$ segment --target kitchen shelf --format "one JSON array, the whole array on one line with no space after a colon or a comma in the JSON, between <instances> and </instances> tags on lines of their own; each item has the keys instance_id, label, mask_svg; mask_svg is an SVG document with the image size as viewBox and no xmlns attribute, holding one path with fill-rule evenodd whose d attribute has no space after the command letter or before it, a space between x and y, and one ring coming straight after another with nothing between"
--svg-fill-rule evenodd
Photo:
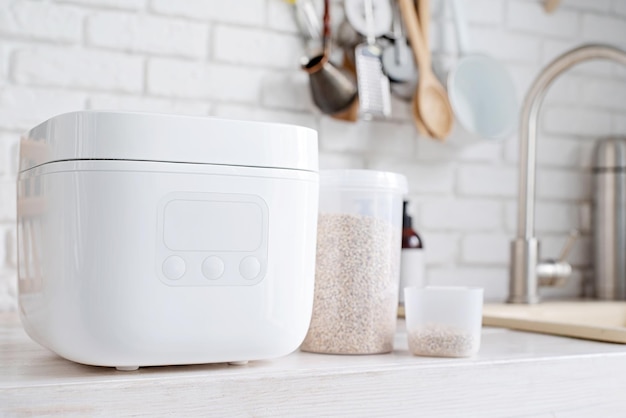
<instances>
[{"instance_id":1,"label":"kitchen shelf","mask_svg":"<svg viewBox=\"0 0 626 418\"><path fill-rule=\"evenodd\" d=\"M0 417L42 416L120 416L124 415L221 416L466 416L499 417L624 416L626 409L626 346L493 328L483 328L481 353L472 359L450 359L413 357L409 354L402 320L396 336L396 349L392 354L365 356L335 356L297 352L283 358L237 366L223 364L142 368L134 372L121 372L114 369L80 365L64 360L31 341L24 332L15 314L0 314Z\"/></svg>"}]
</instances>

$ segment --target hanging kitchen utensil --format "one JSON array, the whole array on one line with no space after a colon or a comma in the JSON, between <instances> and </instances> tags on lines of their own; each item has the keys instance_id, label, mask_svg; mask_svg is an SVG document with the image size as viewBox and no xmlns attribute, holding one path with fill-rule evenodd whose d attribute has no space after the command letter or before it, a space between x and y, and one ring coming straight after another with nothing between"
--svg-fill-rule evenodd
<instances>
[{"instance_id":1,"label":"hanging kitchen utensil","mask_svg":"<svg viewBox=\"0 0 626 418\"><path fill-rule=\"evenodd\" d=\"M363 36L367 36L371 33L376 38L380 37L388 33L392 23L393 15L391 5L389 0L371 0L371 16L372 22L368 23L368 19L366 10L368 9L367 0L344 0L344 7L346 18L354 29Z\"/></svg>"},{"instance_id":2,"label":"hanging kitchen utensil","mask_svg":"<svg viewBox=\"0 0 626 418\"><path fill-rule=\"evenodd\" d=\"M420 24L425 45L428 51L429 56L430 54L429 36L430 18L430 13L429 0L417 0L418 17L418 21ZM419 113L417 112L413 112L414 120L418 131L421 136L433 137L426 127Z\"/></svg>"},{"instance_id":3,"label":"hanging kitchen utensil","mask_svg":"<svg viewBox=\"0 0 626 418\"><path fill-rule=\"evenodd\" d=\"M415 78L405 83L391 83L391 91L397 96L411 102L414 98L418 81L418 71L414 66ZM427 47L429 46L428 36L429 18L430 20L429 4L428 0L418 0L418 20L420 23L424 40ZM419 134L425 137L433 137L424 124L419 113L413 111L413 118ZM411 59L414 63L414 58L411 51ZM401 16L399 16L401 21Z\"/></svg>"},{"instance_id":4,"label":"hanging kitchen utensil","mask_svg":"<svg viewBox=\"0 0 626 418\"><path fill-rule=\"evenodd\" d=\"M382 57L383 68L392 83L413 83L416 87L417 81L417 71L412 51L403 32L401 18L399 9L395 1L393 7L393 20L392 24L393 38L393 42L384 47Z\"/></svg>"},{"instance_id":5,"label":"hanging kitchen utensil","mask_svg":"<svg viewBox=\"0 0 626 418\"><path fill-rule=\"evenodd\" d=\"M304 65L308 62L309 57L317 55L320 53L322 39L321 38L322 29L320 20L315 6L311 0L285 0L285 2L292 5L293 15L295 21L304 40L305 55L301 60L301 64Z\"/></svg>"},{"instance_id":6,"label":"hanging kitchen utensil","mask_svg":"<svg viewBox=\"0 0 626 418\"><path fill-rule=\"evenodd\" d=\"M416 0L418 16L418 20L420 24L424 40L427 47L429 48L429 44L430 18L430 0Z\"/></svg>"},{"instance_id":7,"label":"hanging kitchen utensil","mask_svg":"<svg viewBox=\"0 0 626 418\"><path fill-rule=\"evenodd\" d=\"M335 114L345 112L353 104L357 97L357 90L355 81L351 74L344 69L337 67L329 61L330 37L330 13L329 0L324 0L323 34L322 37L323 42L322 53L310 59L303 65L303 69L309 74L309 82L313 100L316 105L323 113L330 114Z\"/></svg>"},{"instance_id":8,"label":"hanging kitchen utensil","mask_svg":"<svg viewBox=\"0 0 626 418\"><path fill-rule=\"evenodd\" d=\"M562 0L544 0L544 9L546 13L551 13L555 11L558 7L561 1Z\"/></svg>"},{"instance_id":9,"label":"hanging kitchen utensil","mask_svg":"<svg viewBox=\"0 0 626 418\"><path fill-rule=\"evenodd\" d=\"M315 40L320 39L320 35L323 30L319 21L317 11L311 0L290 0L289 2L295 6L296 20L301 32L306 38Z\"/></svg>"},{"instance_id":10,"label":"hanging kitchen utensil","mask_svg":"<svg viewBox=\"0 0 626 418\"><path fill-rule=\"evenodd\" d=\"M388 77L391 82L391 92L402 100L411 101L417 85L417 67L413 58L413 52L409 46L405 35L399 8L397 2L393 0L393 20L392 24L393 40L393 44L386 46L383 50L383 68ZM405 72L408 66L412 67L410 77L404 77ZM408 53L408 57L404 56Z\"/></svg>"},{"instance_id":11,"label":"hanging kitchen utensil","mask_svg":"<svg viewBox=\"0 0 626 418\"><path fill-rule=\"evenodd\" d=\"M337 34L335 38L335 43L343 50L342 68L347 71L352 75L356 77L356 68L354 52L357 45L363 41L363 37L354 29L344 15L344 17L337 30ZM345 111L331 115L333 118L346 121L353 122L357 121L359 116L359 101L357 97L349 107Z\"/></svg>"},{"instance_id":12,"label":"hanging kitchen utensil","mask_svg":"<svg viewBox=\"0 0 626 418\"><path fill-rule=\"evenodd\" d=\"M353 50L358 44L362 42L363 38L359 32L357 32L347 19L348 18L344 18L340 24L337 30L337 35L335 40L338 46L345 49L349 48Z\"/></svg>"},{"instance_id":13,"label":"hanging kitchen utensil","mask_svg":"<svg viewBox=\"0 0 626 418\"><path fill-rule=\"evenodd\" d=\"M355 59L354 52L357 45L363 41L363 37L352 27L348 20L344 17L343 21L339 25L335 39L336 45L340 47L343 51L344 56L343 63L343 67L345 68L353 74L356 75Z\"/></svg>"},{"instance_id":14,"label":"hanging kitchen utensil","mask_svg":"<svg viewBox=\"0 0 626 418\"><path fill-rule=\"evenodd\" d=\"M485 139L503 139L511 135L517 127L518 115L518 105L514 83L510 74L504 65L493 58L483 54L469 54L467 29L461 2L457 0L450 0L455 22L460 59L448 75L447 88L452 108L457 119L466 131Z\"/></svg>"},{"instance_id":15,"label":"hanging kitchen utensil","mask_svg":"<svg viewBox=\"0 0 626 418\"><path fill-rule=\"evenodd\" d=\"M453 115L447 95L443 87L434 75L431 66L431 58L423 37L416 10L412 0L399 0L402 16L417 60L419 75L419 80L417 90L413 100L412 110L415 118L420 117L427 129L435 139L444 140L450 132L453 124Z\"/></svg>"},{"instance_id":16,"label":"hanging kitchen utensil","mask_svg":"<svg viewBox=\"0 0 626 418\"><path fill-rule=\"evenodd\" d=\"M374 117L388 117L391 113L391 106L389 80L383 72L381 59L382 51L376 42L374 27L373 4L373 0L365 0L364 4L365 8L365 19L368 27L367 42L363 44L358 45L355 51L355 58L357 74L357 81L361 114L364 119L370 119Z\"/></svg>"}]
</instances>

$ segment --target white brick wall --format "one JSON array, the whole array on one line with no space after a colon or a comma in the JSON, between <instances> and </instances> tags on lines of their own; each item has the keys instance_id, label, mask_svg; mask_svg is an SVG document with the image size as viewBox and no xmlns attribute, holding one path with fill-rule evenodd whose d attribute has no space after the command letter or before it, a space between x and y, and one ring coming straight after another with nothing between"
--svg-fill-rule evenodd
<instances>
[{"instance_id":1,"label":"white brick wall","mask_svg":"<svg viewBox=\"0 0 626 418\"><path fill-rule=\"evenodd\" d=\"M308 76L304 71L282 72L269 72L263 79L261 104L264 106L270 108L311 112L315 109L310 98L311 97L308 81Z\"/></svg>"},{"instance_id":2,"label":"white brick wall","mask_svg":"<svg viewBox=\"0 0 626 418\"><path fill-rule=\"evenodd\" d=\"M617 135L626 131L626 116L622 115L618 115L616 114L612 116L612 129L611 133L612 133Z\"/></svg>"},{"instance_id":3,"label":"white brick wall","mask_svg":"<svg viewBox=\"0 0 626 418\"><path fill-rule=\"evenodd\" d=\"M515 196L517 189L517 172L515 168L510 166L488 166L484 165L464 165L460 167L457 175L458 193L465 196L509 197Z\"/></svg>"},{"instance_id":4,"label":"white brick wall","mask_svg":"<svg viewBox=\"0 0 626 418\"><path fill-rule=\"evenodd\" d=\"M558 104L565 105L580 102L581 100L581 87L588 83L588 77L577 76L570 73L566 73L554 82L549 91L545 99L545 104Z\"/></svg>"},{"instance_id":5,"label":"white brick wall","mask_svg":"<svg viewBox=\"0 0 626 418\"><path fill-rule=\"evenodd\" d=\"M171 59L163 59L155 58L148 61L147 89L149 94L165 97L202 99L216 99L226 101L253 103L259 103L262 82L267 73L260 69L229 64L213 63L199 63L191 61L182 61Z\"/></svg>"},{"instance_id":6,"label":"white brick wall","mask_svg":"<svg viewBox=\"0 0 626 418\"><path fill-rule=\"evenodd\" d=\"M591 163L591 155L593 144L591 140L574 140L569 137L554 137L547 135L543 135L542 140L538 141L537 150L537 159L538 163L544 166L577 168L584 167L589 167Z\"/></svg>"},{"instance_id":7,"label":"white brick wall","mask_svg":"<svg viewBox=\"0 0 626 418\"><path fill-rule=\"evenodd\" d=\"M0 178L13 178L18 169L18 158L19 136L13 133L6 133L0 134Z\"/></svg>"},{"instance_id":8,"label":"white brick wall","mask_svg":"<svg viewBox=\"0 0 626 418\"><path fill-rule=\"evenodd\" d=\"M87 108L92 109L111 110L136 111L180 114L198 116L207 116L210 112L210 105L208 102L199 100L186 100L167 98L160 98L133 96L128 96L96 93L89 96Z\"/></svg>"},{"instance_id":9,"label":"white brick wall","mask_svg":"<svg viewBox=\"0 0 626 418\"><path fill-rule=\"evenodd\" d=\"M388 156L405 157L413 154L416 140L413 126L406 123L402 124L384 121L376 121L370 122L360 121L356 123L351 123L340 121L327 117L322 117L319 124L320 142L321 148L325 150L368 154L374 157L383 155Z\"/></svg>"},{"instance_id":10,"label":"white brick wall","mask_svg":"<svg viewBox=\"0 0 626 418\"><path fill-rule=\"evenodd\" d=\"M86 30L87 44L95 46L116 49L126 51L194 57L205 57L208 52L209 28L207 24L192 22L181 19L175 19L116 12L99 12L88 17L86 21Z\"/></svg>"},{"instance_id":11,"label":"white brick wall","mask_svg":"<svg viewBox=\"0 0 626 418\"><path fill-rule=\"evenodd\" d=\"M596 0L592 1L584 0L569 0L562 5L565 7L580 10L584 10L604 12L609 12L613 3L621 3L621 0Z\"/></svg>"},{"instance_id":12,"label":"white brick wall","mask_svg":"<svg viewBox=\"0 0 626 418\"><path fill-rule=\"evenodd\" d=\"M600 16L593 14L584 14L582 17L582 36L585 41L594 42L612 43L622 47L626 46L626 26L622 17L608 15Z\"/></svg>"},{"instance_id":13,"label":"white brick wall","mask_svg":"<svg viewBox=\"0 0 626 418\"><path fill-rule=\"evenodd\" d=\"M417 136L407 103L393 98L393 117L387 121L347 123L321 115L312 104L306 74L298 68L303 49L290 5L283 0L45 0L0 0L0 311L16 308L15 187L19 133L58 113L85 108L148 111L294 123L318 129L320 136L320 165L327 168L369 168L401 172L409 178L411 207L415 225L425 241L428 279L432 284L463 284L485 286L488 299L506 298L509 239L515 234L518 143L517 134L505 141L475 141L456 127L446 144ZM567 288L542 292L549 295L578 295L583 275L590 269L590 169L593 140L604 134L626 134L626 69L604 61L579 65L552 86L544 104L538 147L536 227L544 256L557 256L570 229L579 228L584 233L570 257L578 270ZM626 48L626 0L563 0L559 9L549 16L543 13L540 0L473 0L467 10L471 50L486 52L503 61L513 74L520 101L541 67L568 49L585 42L605 42ZM432 0L431 46L435 54L435 65L444 70L455 63L457 47L451 14L444 0ZM333 0L333 25L336 29L342 14L341 0Z\"/></svg>"},{"instance_id":14,"label":"white brick wall","mask_svg":"<svg viewBox=\"0 0 626 418\"><path fill-rule=\"evenodd\" d=\"M84 11L72 6L35 1L0 0L0 35L6 35L19 38L38 40L46 42L76 42L81 40Z\"/></svg>"},{"instance_id":15,"label":"white brick wall","mask_svg":"<svg viewBox=\"0 0 626 418\"><path fill-rule=\"evenodd\" d=\"M460 266L458 267L432 267L427 272L427 283L431 285L439 286L460 285L482 287L485 289L484 296L486 300L504 300L508 294L508 282L502 278L507 276L507 269L503 267L482 267Z\"/></svg>"},{"instance_id":16,"label":"white brick wall","mask_svg":"<svg viewBox=\"0 0 626 418\"><path fill-rule=\"evenodd\" d=\"M482 52L497 57L503 61L515 63L533 63L537 62L540 52L540 38L532 37L526 35L518 32L512 32L504 28L485 26L471 27L469 33L470 50L474 52ZM494 42L497 38L498 42Z\"/></svg>"},{"instance_id":17,"label":"white brick wall","mask_svg":"<svg viewBox=\"0 0 626 418\"><path fill-rule=\"evenodd\" d=\"M625 2L621 0L613 0L613 11L622 16L626 16L626 2Z\"/></svg>"},{"instance_id":18,"label":"white brick wall","mask_svg":"<svg viewBox=\"0 0 626 418\"><path fill-rule=\"evenodd\" d=\"M508 7L506 19L508 28L514 29L537 35L545 35L558 38L571 38L575 36L578 30L578 12L564 8L553 14L547 14L534 2L512 1L508 3Z\"/></svg>"},{"instance_id":19,"label":"white brick wall","mask_svg":"<svg viewBox=\"0 0 626 418\"><path fill-rule=\"evenodd\" d=\"M13 243L16 237L16 226L12 224L4 225L0 230L0 246L2 249L0 252L0 259L3 263L8 269L12 269L16 268L17 264L17 252L15 247Z\"/></svg>"},{"instance_id":20,"label":"white brick wall","mask_svg":"<svg viewBox=\"0 0 626 418\"><path fill-rule=\"evenodd\" d=\"M510 244L509 246L510 238L508 234L500 233L492 233L488 234L476 234L468 235L463 239L462 246L462 254L461 261L466 263L477 264L484 264L501 265L507 263L509 256Z\"/></svg>"},{"instance_id":21,"label":"white brick wall","mask_svg":"<svg viewBox=\"0 0 626 418\"><path fill-rule=\"evenodd\" d=\"M472 0L471 7L466 7L465 13L469 23L488 24L497 26L501 23L504 10L505 3L500 0Z\"/></svg>"},{"instance_id":22,"label":"white brick wall","mask_svg":"<svg viewBox=\"0 0 626 418\"><path fill-rule=\"evenodd\" d=\"M125 92L140 92L143 86L143 61L141 57L129 56L124 54L73 48L38 46L17 51L14 55L13 77L18 84L42 86L50 86L67 88L72 90L76 88Z\"/></svg>"},{"instance_id":23,"label":"white brick wall","mask_svg":"<svg viewBox=\"0 0 626 418\"><path fill-rule=\"evenodd\" d=\"M428 242L428 251L425 252L425 259L426 265L430 267L432 266L451 265L458 259L459 253L459 248L460 234L458 233L434 232L426 231L421 233L421 237L424 242Z\"/></svg>"},{"instance_id":24,"label":"white brick wall","mask_svg":"<svg viewBox=\"0 0 626 418\"><path fill-rule=\"evenodd\" d=\"M148 0L60 0L60 2L67 3L74 3L78 5L93 6L101 6L107 8L137 10L144 8Z\"/></svg>"},{"instance_id":25,"label":"white brick wall","mask_svg":"<svg viewBox=\"0 0 626 418\"><path fill-rule=\"evenodd\" d=\"M0 223L8 223L15 218L16 197L14 196L16 192L16 185L14 180L9 176L3 176L2 180L0 180L0 202L2 202L2 206L0 208Z\"/></svg>"},{"instance_id":26,"label":"white brick wall","mask_svg":"<svg viewBox=\"0 0 626 418\"><path fill-rule=\"evenodd\" d=\"M53 89L36 88L16 85L7 87L0 90L0 124L3 129L22 131L30 128L48 118L57 114L79 109L85 107L86 93Z\"/></svg>"},{"instance_id":27,"label":"white brick wall","mask_svg":"<svg viewBox=\"0 0 626 418\"><path fill-rule=\"evenodd\" d=\"M302 40L298 35L269 32L263 29L247 28L225 25L218 25L213 32L215 37L213 45L214 58L219 61L237 64L257 66L280 69L298 69L300 63L299 59L302 55Z\"/></svg>"},{"instance_id":28,"label":"white brick wall","mask_svg":"<svg viewBox=\"0 0 626 418\"><path fill-rule=\"evenodd\" d=\"M234 1L212 0L187 0L183 1L161 0L153 0L150 7L157 13L167 15L178 16L205 21L211 21L233 23L244 25L262 26L266 20L266 12L267 2L273 0L242 0Z\"/></svg>"},{"instance_id":29,"label":"white brick wall","mask_svg":"<svg viewBox=\"0 0 626 418\"><path fill-rule=\"evenodd\" d=\"M624 99L626 96L626 81L616 81L612 80L594 79L582 84L582 99L585 104L600 108L619 111L623 109L624 103Z\"/></svg>"},{"instance_id":30,"label":"white brick wall","mask_svg":"<svg viewBox=\"0 0 626 418\"><path fill-rule=\"evenodd\" d=\"M421 208L418 226L423 225L430 229L449 231L461 231L465 232L472 231L497 230L503 226L503 210L502 205L499 201L459 199L447 199L443 200L436 200L424 202L421 206Z\"/></svg>"},{"instance_id":31,"label":"white brick wall","mask_svg":"<svg viewBox=\"0 0 626 418\"><path fill-rule=\"evenodd\" d=\"M568 170L548 168L544 168L537 171L537 185L536 192L538 197L547 199L580 200L588 199L591 195L590 189L591 178L588 172L583 172L579 170Z\"/></svg>"},{"instance_id":32,"label":"white brick wall","mask_svg":"<svg viewBox=\"0 0 626 418\"><path fill-rule=\"evenodd\" d=\"M397 159L389 159L382 161L377 161L370 164L367 168L386 171L392 171L400 173L411 179L409 186L409 193L417 195L424 194L438 194L449 195L453 193L454 183L454 168L452 163L421 163L419 164L402 162L398 163Z\"/></svg>"},{"instance_id":33,"label":"white brick wall","mask_svg":"<svg viewBox=\"0 0 626 418\"><path fill-rule=\"evenodd\" d=\"M537 220L535 224L536 230L540 233L567 233L575 227L581 228L579 220L579 206L574 203L566 203L542 201L537 204L536 211Z\"/></svg>"},{"instance_id":34,"label":"white brick wall","mask_svg":"<svg viewBox=\"0 0 626 418\"><path fill-rule=\"evenodd\" d=\"M543 126L546 133L575 136L597 136L610 134L610 113L599 109L584 109L572 107L548 107L543 114Z\"/></svg>"}]
</instances>

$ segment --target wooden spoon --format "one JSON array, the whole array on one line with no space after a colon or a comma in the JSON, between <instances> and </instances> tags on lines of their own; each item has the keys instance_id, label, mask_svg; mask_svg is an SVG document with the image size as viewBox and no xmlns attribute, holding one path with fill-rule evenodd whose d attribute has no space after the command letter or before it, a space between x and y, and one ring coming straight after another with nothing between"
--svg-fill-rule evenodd
<instances>
[{"instance_id":1,"label":"wooden spoon","mask_svg":"<svg viewBox=\"0 0 626 418\"><path fill-rule=\"evenodd\" d=\"M429 7L429 0L417 0L418 8L418 20L420 23L424 40L428 48L429 44ZM433 135L428 131L421 118L417 109L412 108L413 116L417 129L420 135L423 136L433 137ZM413 99L416 98L414 94Z\"/></svg>"},{"instance_id":2,"label":"wooden spoon","mask_svg":"<svg viewBox=\"0 0 626 418\"><path fill-rule=\"evenodd\" d=\"M453 112L445 90L433 73L431 66L431 57L423 38L415 7L412 0L398 0L407 32L416 58L419 71L419 83L413 101L414 118L420 117L429 132L437 139L444 140L451 131L453 123ZM423 16L424 20L429 17Z\"/></svg>"},{"instance_id":3,"label":"wooden spoon","mask_svg":"<svg viewBox=\"0 0 626 418\"><path fill-rule=\"evenodd\" d=\"M418 21L421 27L423 36L424 42L427 48L429 47L429 35L430 17L430 13L429 0L417 0L418 7L417 11L418 15Z\"/></svg>"}]
</instances>

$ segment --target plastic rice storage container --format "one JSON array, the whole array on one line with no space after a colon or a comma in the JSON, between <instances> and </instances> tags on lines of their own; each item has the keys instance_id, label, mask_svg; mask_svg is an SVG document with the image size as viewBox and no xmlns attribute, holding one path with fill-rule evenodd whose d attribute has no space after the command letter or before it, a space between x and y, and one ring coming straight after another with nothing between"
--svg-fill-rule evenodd
<instances>
[{"instance_id":1,"label":"plastic rice storage container","mask_svg":"<svg viewBox=\"0 0 626 418\"><path fill-rule=\"evenodd\" d=\"M393 173L367 170L328 170L320 172L320 196L314 301L312 321L301 349L305 351L338 354L365 354L386 353L392 351L396 324L398 296L402 217L402 200L408 189L405 176Z\"/></svg>"}]
</instances>

